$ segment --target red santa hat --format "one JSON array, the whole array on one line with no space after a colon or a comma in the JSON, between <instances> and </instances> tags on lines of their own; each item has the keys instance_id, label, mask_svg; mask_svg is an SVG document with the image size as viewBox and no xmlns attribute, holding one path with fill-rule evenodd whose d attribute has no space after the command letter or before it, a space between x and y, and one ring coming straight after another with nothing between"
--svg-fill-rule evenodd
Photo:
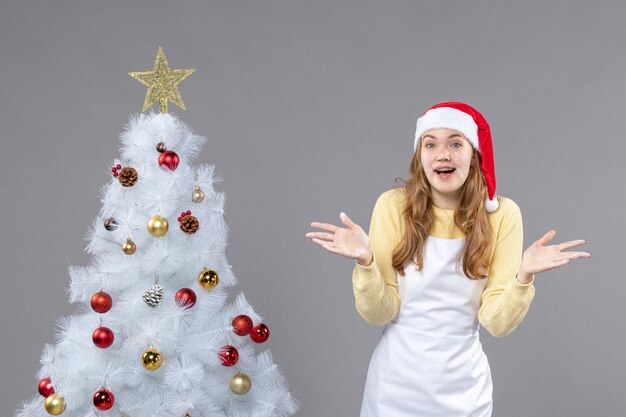
<instances>
[{"instance_id":1,"label":"red santa hat","mask_svg":"<svg viewBox=\"0 0 626 417\"><path fill-rule=\"evenodd\" d=\"M482 158L482 170L485 178L488 191L488 198L485 203L486 210L493 213L498 207L498 202L495 196L496 182L492 142L491 138L490 127L484 117L475 109L467 104L460 102L445 102L434 105L430 108L417 120L414 147L414 152L416 151L418 142L422 135L428 130L438 128L447 128L459 131L466 137L476 151L480 153Z\"/></svg>"}]
</instances>

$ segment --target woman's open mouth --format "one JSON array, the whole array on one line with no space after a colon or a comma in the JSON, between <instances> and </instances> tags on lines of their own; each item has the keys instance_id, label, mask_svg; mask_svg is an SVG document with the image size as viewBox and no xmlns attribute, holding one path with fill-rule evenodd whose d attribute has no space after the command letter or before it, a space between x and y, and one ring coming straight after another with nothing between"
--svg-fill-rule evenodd
<instances>
[{"instance_id":1,"label":"woman's open mouth","mask_svg":"<svg viewBox=\"0 0 626 417\"><path fill-rule=\"evenodd\" d=\"M440 168L442 169L435 170L436 174L439 178L445 179L450 177L456 169L454 168Z\"/></svg>"}]
</instances>

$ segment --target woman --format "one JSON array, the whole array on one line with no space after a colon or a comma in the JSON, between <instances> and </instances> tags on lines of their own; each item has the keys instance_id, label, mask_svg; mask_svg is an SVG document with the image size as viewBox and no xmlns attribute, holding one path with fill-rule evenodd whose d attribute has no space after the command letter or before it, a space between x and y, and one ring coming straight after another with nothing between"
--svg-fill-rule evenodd
<instances>
[{"instance_id":1,"label":"woman","mask_svg":"<svg viewBox=\"0 0 626 417\"><path fill-rule=\"evenodd\" d=\"M403 187L384 192L375 203L368 235L343 212L339 216L346 227L314 222L310 226L327 231L306 233L306 237L330 252L354 259L353 286L357 310L369 324L386 326L370 362L361 410L361 417L468 417L491 417L493 405L491 371L479 339L479 329L481 325L496 337L509 335L523 319L534 296L534 277L537 273L562 266L574 259L591 257L587 252L563 252L586 242L578 240L547 246L557 232L552 229L522 253L523 237L522 219L519 207L510 199L495 195L495 177L489 125L479 112L463 102L444 102L431 107L418 119L409 178Z\"/></svg>"}]
</instances>

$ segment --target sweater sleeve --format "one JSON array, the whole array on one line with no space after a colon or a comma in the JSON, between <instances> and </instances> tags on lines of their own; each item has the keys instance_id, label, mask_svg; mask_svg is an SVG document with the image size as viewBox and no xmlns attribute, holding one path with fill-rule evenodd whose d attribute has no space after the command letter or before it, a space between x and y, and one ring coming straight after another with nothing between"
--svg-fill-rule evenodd
<instances>
[{"instance_id":1,"label":"sweater sleeve","mask_svg":"<svg viewBox=\"0 0 626 417\"><path fill-rule=\"evenodd\" d=\"M504 212L498 230L489 271L488 281L481 297L481 306L479 310L479 320L482 326L488 330L494 337L502 337L511 333L525 317L535 293L534 283L534 274L529 284L522 284L515 278L521 263L523 244L523 227L520 209L512 200L502 198L501 202Z\"/></svg>"},{"instance_id":2,"label":"sweater sleeve","mask_svg":"<svg viewBox=\"0 0 626 417\"><path fill-rule=\"evenodd\" d=\"M394 206L389 197L396 191L392 190L382 194L378 199L373 210L369 232L370 247L373 253L373 262L368 266L363 266L356 262L353 272L353 287L356 309L365 321L373 325L383 325L394 319L400 309L400 300L397 281L396 272L392 265L392 252L399 241L400 227L400 210L398 206Z\"/></svg>"}]
</instances>

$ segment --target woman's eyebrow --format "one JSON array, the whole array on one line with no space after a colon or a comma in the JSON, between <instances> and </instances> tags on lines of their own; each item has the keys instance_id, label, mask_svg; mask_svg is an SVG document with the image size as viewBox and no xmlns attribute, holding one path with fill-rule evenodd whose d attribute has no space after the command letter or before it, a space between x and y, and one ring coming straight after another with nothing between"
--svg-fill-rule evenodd
<instances>
[{"instance_id":1,"label":"woman's eyebrow","mask_svg":"<svg viewBox=\"0 0 626 417\"><path fill-rule=\"evenodd\" d=\"M449 137L448 135L448 139L457 138L462 138L462 135L457 133L453 134L452 133ZM433 139L437 139L436 137L429 134L427 134L423 136L423 139L427 139L429 138Z\"/></svg>"}]
</instances>

